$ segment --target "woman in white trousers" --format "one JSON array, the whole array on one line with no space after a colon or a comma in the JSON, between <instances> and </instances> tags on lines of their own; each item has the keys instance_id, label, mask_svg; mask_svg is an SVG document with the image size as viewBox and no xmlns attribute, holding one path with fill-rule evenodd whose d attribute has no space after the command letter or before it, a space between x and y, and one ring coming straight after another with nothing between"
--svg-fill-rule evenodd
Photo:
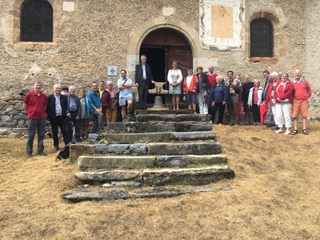
<instances>
[{"instance_id":1,"label":"woman in white trousers","mask_svg":"<svg viewBox=\"0 0 320 240\"><path fill-rule=\"evenodd\" d=\"M283 126L285 126L286 130L284 133L286 135L290 134L290 129L292 125L291 119L291 115L293 98L293 89L294 91L293 85L289 79L288 74L284 73L281 75L281 79L277 85L275 90L274 93L274 97L276 101L276 117L279 130L276 131L276 133L283 133Z\"/></svg>"}]
</instances>

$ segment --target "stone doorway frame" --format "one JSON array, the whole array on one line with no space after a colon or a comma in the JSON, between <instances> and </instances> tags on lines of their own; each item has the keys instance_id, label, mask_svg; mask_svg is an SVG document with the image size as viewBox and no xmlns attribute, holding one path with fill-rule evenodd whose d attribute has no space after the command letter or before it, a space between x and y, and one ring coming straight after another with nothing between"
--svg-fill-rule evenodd
<instances>
[{"instance_id":1,"label":"stone doorway frame","mask_svg":"<svg viewBox=\"0 0 320 240\"><path fill-rule=\"evenodd\" d=\"M173 29L177 31L185 37L189 44L192 52L193 58L194 59L198 57L198 51L200 45L198 33L195 29L190 27L187 23L179 19L174 17L170 18L164 17L160 17L154 18L140 25L131 31L127 47L127 69L130 75L130 76L134 76L135 66L137 64L139 64L139 59L140 49L143 41L148 34L155 30L162 28L166 28Z\"/></svg>"}]
</instances>

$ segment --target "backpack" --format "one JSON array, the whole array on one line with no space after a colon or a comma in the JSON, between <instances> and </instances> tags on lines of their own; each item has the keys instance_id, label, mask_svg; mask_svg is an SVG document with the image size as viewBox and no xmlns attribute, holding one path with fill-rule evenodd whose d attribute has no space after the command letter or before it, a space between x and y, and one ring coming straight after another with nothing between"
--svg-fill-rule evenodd
<instances>
[{"instance_id":1,"label":"backpack","mask_svg":"<svg viewBox=\"0 0 320 240\"><path fill-rule=\"evenodd\" d=\"M70 147L72 143L73 142L71 142L67 144L59 153L56 158L56 162L58 160L65 159L69 158L70 154Z\"/></svg>"}]
</instances>

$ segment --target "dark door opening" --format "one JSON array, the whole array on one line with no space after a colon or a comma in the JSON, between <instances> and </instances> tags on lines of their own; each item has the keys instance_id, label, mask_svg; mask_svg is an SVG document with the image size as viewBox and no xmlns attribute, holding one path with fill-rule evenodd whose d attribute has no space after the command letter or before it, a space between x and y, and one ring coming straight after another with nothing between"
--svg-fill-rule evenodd
<instances>
[{"instance_id":1,"label":"dark door opening","mask_svg":"<svg viewBox=\"0 0 320 240\"><path fill-rule=\"evenodd\" d=\"M178 61L178 66L182 71L184 77L187 72L187 67L192 67L193 59L192 52L189 44L185 37L179 32L173 29L165 28L161 28L163 29L158 29L148 34L142 43L140 50L140 56L144 53L147 57L147 63L151 66L153 74L154 80L158 82L166 82L167 78L167 73L172 67L172 62L174 59ZM154 103L154 95L149 95L148 102L149 104ZM170 99L166 96L162 96L162 99ZM169 87L166 85L166 90Z\"/></svg>"},{"instance_id":2,"label":"dark door opening","mask_svg":"<svg viewBox=\"0 0 320 240\"><path fill-rule=\"evenodd\" d=\"M153 75L155 81L159 82L163 82L166 80L165 71L165 50L162 48L157 47L159 48L152 47L148 48L144 47L141 47L140 52L140 56L143 54L147 56L147 62L151 67Z\"/></svg>"},{"instance_id":3,"label":"dark door opening","mask_svg":"<svg viewBox=\"0 0 320 240\"><path fill-rule=\"evenodd\" d=\"M163 48L155 47L145 48L147 47L141 47L140 52L140 56L143 54L147 56L147 62L151 67L153 75L154 80L157 82L164 82L166 81L165 68L165 51ZM149 93L148 98L148 103L154 103L154 101L155 95Z\"/></svg>"}]
</instances>

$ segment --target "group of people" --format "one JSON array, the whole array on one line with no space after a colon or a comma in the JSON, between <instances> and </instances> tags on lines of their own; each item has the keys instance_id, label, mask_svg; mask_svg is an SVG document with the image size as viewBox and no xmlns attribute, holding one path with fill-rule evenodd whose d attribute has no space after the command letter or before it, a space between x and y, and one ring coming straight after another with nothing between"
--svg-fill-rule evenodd
<instances>
[{"instance_id":1,"label":"group of people","mask_svg":"<svg viewBox=\"0 0 320 240\"><path fill-rule=\"evenodd\" d=\"M196 110L201 114L210 114L213 124L218 110L218 124L222 124L226 106L229 114L229 125L238 125L242 123L242 113L244 109L244 124L262 125L267 111L271 117L267 126L279 133L296 135L298 132L298 118L301 113L302 119L302 133L308 136L307 123L309 100L312 94L310 83L303 78L300 70L296 69L294 73L294 80L291 81L288 74L283 72L274 72L270 73L267 69L263 71L263 76L265 80L264 89L257 78L251 81L249 75L245 75L242 82L239 74L235 74L231 70L227 72L227 79L214 73L214 66L209 66L207 74L203 73L203 68L198 66L194 75L192 68L188 69L188 75L183 78L181 70L177 68L177 61L173 61L172 68L169 70L167 78L169 85L169 92L172 96L172 109L175 110L179 109L179 98L183 91L189 109ZM294 127L292 131L290 131L292 123L292 118Z\"/></svg>"},{"instance_id":2,"label":"group of people","mask_svg":"<svg viewBox=\"0 0 320 240\"><path fill-rule=\"evenodd\" d=\"M301 77L301 71L296 68L293 82L291 82L287 73L282 73L263 71L265 82L264 89L260 85L260 81L256 79L252 81L249 76L245 75L242 82L239 75L230 70L227 74L227 80L214 72L214 66L209 66L208 72L204 74L202 66L197 67L195 75L192 68L188 68L188 75L184 77L178 66L178 62L174 60L171 68L168 72L167 79L169 86L169 92L172 96L172 110L179 110L180 94L184 94L189 108L201 114L211 114L211 123L215 123L215 117L218 110L218 124L222 124L226 106L229 113L229 125L239 125L242 120L242 107L244 111L244 124L263 125L262 119L268 109L270 118L268 125L278 133L290 134L294 135L298 133L298 116L302 114L303 124L302 134L309 134L307 129L308 101L312 93L309 82ZM92 133L101 133L105 123L117 121L117 111L120 107L122 120L127 118L131 119L133 100L132 88L133 84L125 69L122 69L117 84L117 90L113 88L113 81L107 81L106 86L103 80L92 83L92 88L87 95L85 89L80 89L77 96L75 86L64 88L58 83L53 85L53 93L47 96L42 92L42 82L34 82L33 91L26 94L23 104L28 116L28 137L26 149L27 158L32 157L34 135L38 131L38 155L46 156L43 143L45 135L46 120L48 117L52 129L53 143L55 150L59 150L59 129L66 145L73 141L74 135L76 143L88 138L90 116L93 120ZM154 81L150 65L146 63L147 59L146 55L141 55L141 63L136 66L135 80L139 95L139 109L147 109L148 91ZM294 129L290 132L291 124L293 118Z\"/></svg>"},{"instance_id":3,"label":"group of people","mask_svg":"<svg viewBox=\"0 0 320 240\"><path fill-rule=\"evenodd\" d=\"M216 82L209 92L208 103L211 115L211 120L214 124L217 108L219 111L219 116L218 123L222 124L225 107L227 105L230 117L229 124L232 125L240 124L242 120L242 106L244 111L244 124L262 125L264 121L264 117L269 110L270 119L267 126L279 133L296 135L298 132L298 118L301 113L302 119L302 133L308 136L307 123L309 100L312 94L310 83L303 78L300 70L296 69L294 73L294 80L290 81L288 73L282 73L272 72L271 75L267 69L262 72L265 79L265 83L264 88L260 86L260 81L256 79L252 81L248 75L243 76L245 81L241 82L239 74L234 77L233 71L228 71L227 74L228 79L224 82L221 76L216 76ZM289 130L292 126L292 120L293 118L294 127L292 131Z\"/></svg>"},{"instance_id":4,"label":"group of people","mask_svg":"<svg viewBox=\"0 0 320 240\"><path fill-rule=\"evenodd\" d=\"M263 104L266 104L270 110L270 116L269 126L278 133L290 134L295 135L298 133L298 118L300 114L302 117L302 134L308 135L309 133L307 129L307 122L309 103L309 99L312 95L312 90L309 82L303 78L300 70L296 69L294 73L294 80L290 81L288 73L282 73L273 72L270 74L266 69L263 73L266 80L262 96L264 101ZM293 120L293 131L289 131L292 126L292 118Z\"/></svg>"},{"instance_id":5,"label":"group of people","mask_svg":"<svg viewBox=\"0 0 320 240\"><path fill-rule=\"evenodd\" d=\"M120 107L122 118L125 118L132 108L132 102L133 98L131 88L133 84L131 79L127 77L126 69L121 70L121 76L117 83L118 90L114 89L112 81L107 81L106 88L104 81L92 82L92 88L86 95L86 90L81 88L77 96L75 86L63 87L58 83L53 85L53 93L47 96L42 91L42 82L35 82L33 86L33 91L27 93L24 99L23 106L27 112L28 122L28 137L26 149L26 155L28 159L32 156L33 148L33 143L36 132L38 133L38 155L44 156L48 155L44 151L44 146L43 142L45 137L46 118L50 122L53 140L53 145L55 150L59 151L59 133L61 133L65 146L73 141L74 136L76 142L80 142L84 139L88 138L89 132L89 121L91 116L93 119L91 133L101 133L106 122L116 122L118 107Z\"/></svg>"}]
</instances>

